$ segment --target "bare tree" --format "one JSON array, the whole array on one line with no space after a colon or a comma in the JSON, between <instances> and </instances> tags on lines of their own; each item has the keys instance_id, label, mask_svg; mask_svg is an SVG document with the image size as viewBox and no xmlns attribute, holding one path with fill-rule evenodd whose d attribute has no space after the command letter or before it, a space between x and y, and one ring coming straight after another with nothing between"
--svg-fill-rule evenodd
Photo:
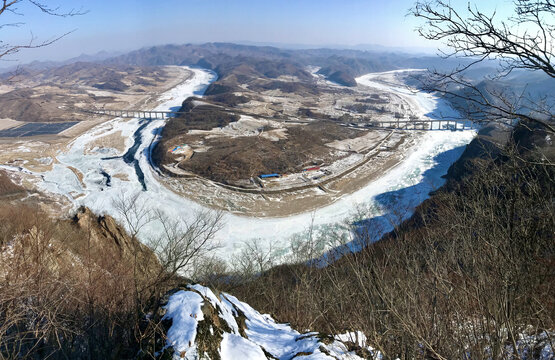
<instances>
[{"instance_id":1,"label":"bare tree","mask_svg":"<svg viewBox=\"0 0 555 360\"><path fill-rule=\"evenodd\" d=\"M114 200L114 206L131 237L133 293L134 315L130 324L141 353L146 358L154 358L153 347L157 340L164 336L162 324L144 315L159 305L160 296L183 281L184 277L199 273L197 267L205 265L203 261L208 257L219 247L219 243L214 239L217 232L223 227L223 212L202 211L189 218L171 217L160 211L153 210L141 195L142 191L131 195L122 194ZM158 266L153 270L145 267L145 257L153 252L156 256ZM160 230L148 237L142 232L147 225ZM139 236L145 244L139 242Z\"/></svg>"},{"instance_id":2,"label":"bare tree","mask_svg":"<svg viewBox=\"0 0 555 360\"><path fill-rule=\"evenodd\" d=\"M0 248L0 359L27 359L36 356L48 358L62 347L60 339L70 337L77 331L73 319L72 306L79 304L76 294L76 284L71 276L70 270L58 261L64 252L53 241L56 230L54 226L35 215L32 228L7 239Z\"/></svg>"},{"instance_id":3,"label":"bare tree","mask_svg":"<svg viewBox=\"0 0 555 360\"><path fill-rule=\"evenodd\" d=\"M148 244L156 254L162 266L163 272L160 276L166 279L170 279L180 275L189 275L193 270L196 261L210 254L221 246L214 239L217 232L221 230L223 223L223 213L219 212L201 211L193 216L193 218L188 221L184 219L170 219L166 215L159 212L157 214L157 220L161 223L163 230L160 236L150 240Z\"/></svg>"},{"instance_id":4,"label":"bare tree","mask_svg":"<svg viewBox=\"0 0 555 360\"><path fill-rule=\"evenodd\" d=\"M553 111L548 99L533 99L524 93L509 95L505 89L478 86L463 76L465 71L475 65L488 59L496 61L499 65L498 72L489 78L496 80L509 74L515 70L521 69L541 72L555 79L554 55L555 19L555 3L551 0L514 0L513 5L513 15L506 19L499 19L495 11L490 14L480 10L477 6L468 3L466 8L458 8L450 2L442 0L427 1L418 0L409 13L425 21L418 31L425 39L443 41L449 50L440 52L445 57L462 57L470 61L449 72L432 71L431 81L427 84L428 90L434 90L464 102L464 106L468 108L467 116L477 120L486 120L515 119L532 124L539 124L551 132L555 132Z\"/></svg>"},{"instance_id":5,"label":"bare tree","mask_svg":"<svg viewBox=\"0 0 555 360\"><path fill-rule=\"evenodd\" d=\"M431 201L426 202L409 223L400 226L380 241L373 243L373 232L360 232L355 226L352 230L362 237L370 237L362 243L370 244L358 252L347 254L322 269L307 264L285 265L261 274L244 284L226 289L253 306L295 326L333 334L358 330L363 331L370 345L381 352L385 358L418 359L493 359L526 358L522 354L538 353L545 347L553 345L554 305L551 300L555 282L553 276L553 229L555 210L553 204L555 168L522 160L517 156L511 156L506 162L484 161L476 164L475 175L464 180L457 192L439 191Z\"/></svg>"},{"instance_id":6,"label":"bare tree","mask_svg":"<svg viewBox=\"0 0 555 360\"><path fill-rule=\"evenodd\" d=\"M245 279L252 278L257 275L272 268L275 265L274 250L271 243L266 246L262 245L259 240L251 239L252 240L245 241L239 254L235 255L232 260L235 272L241 277Z\"/></svg>"},{"instance_id":7,"label":"bare tree","mask_svg":"<svg viewBox=\"0 0 555 360\"><path fill-rule=\"evenodd\" d=\"M68 17L86 14L86 10L72 8L68 10L64 10L57 6L47 5L45 2L33 0L2 0L0 3L0 19L5 19L8 14L20 17L25 16L19 9L20 5L28 4L40 10L44 15L59 17ZM0 59L16 54L25 49L30 49L44 47L50 45L76 30L72 30L65 33L54 36L44 40L39 40L32 34L28 42L22 43L14 43L4 40L0 40ZM7 22L0 22L0 30L11 27L20 27L26 23L18 21L9 21Z\"/></svg>"},{"instance_id":8,"label":"bare tree","mask_svg":"<svg viewBox=\"0 0 555 360\"><path fill-rule=\"evenodd\" d=\"M113 205L117 212L121 217L130 235L135 240L142 229L142 228L154 219L155 215L147 205L141 198L141 192L137 192L129 196L128 196L123 193L119 194L117 198L113 200Z\"/></svg>"}]
</instances>

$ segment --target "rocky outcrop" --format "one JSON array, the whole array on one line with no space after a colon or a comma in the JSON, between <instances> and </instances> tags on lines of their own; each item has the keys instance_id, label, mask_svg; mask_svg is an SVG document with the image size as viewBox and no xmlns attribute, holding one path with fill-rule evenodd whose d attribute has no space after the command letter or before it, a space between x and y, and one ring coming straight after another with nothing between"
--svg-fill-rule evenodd
<instances>
[{"instance_id":1,"label":"rocky outcrop","mask_svg":"<svg viewBox=\"0 0 555 360\"><path fill-rule=\"evenodd\" d=\"M160 265L156 256L151 249L146 246L136 239L128 235L124 228L111 217L106 215L102 216L95 215L90 209L81 206L78 210L73 219L73 223L82 231L86 234L87 238L86 249L82 246L73 246L69 244L73 251L80 255L87 251L92 251L92 256L100 261L106 256L110 257L112 261L123 263L129 263L134 262L135 252L137 256L138 271L144 276L150 276L160 272Z\"/></svg>"},{"instance_id":2,"label":"rocky outcrop","mask_svg":"<svg viewBox=\"0 0 555 360\"><path fill-rule=\"evenodd\" d=\"M215 293L202 285L189 285L169 292L164 298L153 320L160 322L165 330L166 340L158 343L157 355L162 359L209 359L213 360L252 359L334 359L338 360L345 359L381 358L381 354L365 344L365 337L361 332L339 335L334 337L314 332L300 333L293 329L287 324L277 323L270 315L261 314L245 303L226 293Z\"/></svg>"},{"instance_id":3,"label":"rocky outcrop","mask_svg":"<svg viewBox=\"0 0 555 360\"><path fill-rule=\"evenodd\" d=\"M19 197L25 194L25 189L21 186L14 183L7 172L0 170L0 199L3 199Z\"/></svg>"}]
</instances>

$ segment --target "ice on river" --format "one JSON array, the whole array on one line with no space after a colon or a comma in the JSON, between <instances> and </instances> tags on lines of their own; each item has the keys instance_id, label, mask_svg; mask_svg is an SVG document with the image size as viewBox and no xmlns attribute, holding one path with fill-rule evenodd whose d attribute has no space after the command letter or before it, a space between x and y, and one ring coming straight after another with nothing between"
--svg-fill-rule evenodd
<instances>
[{"instance_id":1,"label":"ice on river","mask_svg":"<svg viewBox=\"0 0 555 360\"><path fill-rule=\"evenodd\" d=\"M441 119L456 119L460 118L460 114L450 106L447 100L441 99L431 93L419 91L404 84L397 77L406 73L422 72L428 70L422 69L403 69L384 72L367 74L360 77L356 78L358 84L390 92L393 92L405 99L410 105L412 111L418 118Z\"/></svg>"},{"instance_id":2,"label":"ice on river","mask_svg":"<svg viewBox=\"0 0 555 360\"><path fill-rule=\"evenodd\" d=\"M390 228L392 223L410 215L414 207L427 197L430 191L442 185L441 177L462 152L464 147L475 135L474 131L434 131L426 133L399 165L358 191L315 211L282 218L257 218L226 213L224 217L224 227L216 236L223 246L217 253L225 260L238 253L248 239L257 239L261 246L271 246L285 256L291 238L303 238L311 226L316 233L336 227L347 219L351 221L369 219L357 223L373 228L377 236ZM197 203L176 194L162 185L158 180L160 175L150 165L150 148L164 124L165 120L153 120L146 125L140 134L141 143L135 156L144 175L145 192L133 166L124 162L120 155L111 149L97 149L84 153L87 144L96 138L120 131L128 139L127 148L133 145L133 136L142 123L137 119L128 120L117 118L98 126L74 140L68 151L57 156L58 162L51 171L43 174L44 181L40 185L44 190L67 196L77 206L84 205L101 214L108 214L123 222L122 215L114 208L114 200L139 193L141 203L169 218L191 219L195 214L207 209ZM190 68L195 76L160 96L163 102L156 110L166 110L180 106L184 99L193 95L200 96L216 76L211 71ZM395 91L406 96L430 118L439 112L453 111L447 104L430 94L416 93L401 86L372 81L377 74L371 74L356 80L366 85L380 87L388 91ZM155 221L146 225L139 236L143 239L159 235L161 224ZM79 180L71 168L75 168L84 175ZM116 174L124 174L128 181L121 180ZM362 209L361 214L355 217L355 212Z\"/></svg>"}]
</instances>

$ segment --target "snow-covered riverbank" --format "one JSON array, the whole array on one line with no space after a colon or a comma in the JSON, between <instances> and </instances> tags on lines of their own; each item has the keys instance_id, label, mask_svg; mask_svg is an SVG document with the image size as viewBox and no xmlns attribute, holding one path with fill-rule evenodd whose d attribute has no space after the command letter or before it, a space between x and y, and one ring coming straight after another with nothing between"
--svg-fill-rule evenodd
<instances>
[{"instance_id":1,"label":"snow-covered riverbank","mask_svg":"<svg viewBox=\"0 0 555 360\"><path fill-rule=\"evenodd\" d=\"M362 223L372 226L377 236L391 228L391 223L410 215L414 207L426 198L429 192L443 184L441 177L462 152L464 147L476 134L472 131L437 131L427 132L400 164L379 178L358 191L344 197L332 204L312 212L281 218L259 218L225 214L223 228L216 236L223 246L218 252L220 257L228 259L242 248L244 242L256 238L262 247L270 246L283 255L287 254L290 238L306 233L311 226L317 232L333 228L347 220L352 219L357 211L362 210L361 215L355 219L374 219ZM155 140L165 120L155 120L144 124L137 119L127 120L118 118L100 125L74 140L67 152L58 155L53 170L43 174L43 181L38 184L46 191L67 196L76 206L84 205L99 213L109 214L122 221L122 217L114 207L114 201L123 196L130 197L140 192L140 202L170 218L190 219L195 213L206 210L201 205L175 194L159 182L159 176L150 163L150 146ZM214 73L199 69L191 69L194 77L160 96L164 102L155 110L164 110L179 107L184 99L193 95L201 95L209 84L216 78ZM401 92L418 109L431 118L440 112L453 111L447 104L429 94L416 93L395 85L373 81L378 74L370 74L358 79L359 83L369 86L383 86L383 90ZM134 144L133 136L143 124L142 130L136 135L141 139L135 155L140 173L133 165L126 163L117 150L104 148L90 148L89 144L99 137L121 132L126 141L126 151ZM153 221L144 227L140 236L145 239L160 234L160 223ZM144 176L145 192L139 177L141 171Z\"/></svg>"}]
</instances>

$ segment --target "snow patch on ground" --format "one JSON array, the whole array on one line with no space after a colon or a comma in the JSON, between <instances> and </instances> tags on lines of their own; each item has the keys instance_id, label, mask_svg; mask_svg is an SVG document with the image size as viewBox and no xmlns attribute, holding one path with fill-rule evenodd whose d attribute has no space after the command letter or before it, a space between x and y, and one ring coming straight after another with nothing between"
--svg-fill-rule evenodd
<instances>
[{"instance_id":1,"label":"snow patch on ground","mask_svg":"<svg viewBox=\"0 0 555 360\"><path fill-rule=\"evenodd\" d=\"M254 344L250 341L238 335L229 333L224 333L221 345L221 356L222 360L250 359L257 360L263 360L267 359L260 347Z\"/></svg>"},{"instance_id":2,"label":"snow patch on ground","mask_svg":"<svg viewBox=\"0 0 555 360\"><path fill-rule=\"evenodd\" d=\"M217 312L218 317L229 325L231 331L223 331L221 344L217 345L218 337L203 339L204 344L208 341L217 347L222 360L227 359L233 360L240 359L250 360L255 359L267 359L266 353L277 359L290 359L294 358L318 360L346 359L353 360L363 359L354 352L350 350L343 340L345 336L327 337L324 343L318 333L300 333L286 324L279 324L267 314L261 314L247 304L228 294L222 293L218 297L208 288L198 285L189 285L188 289L179 291L171 295L166 306L167 313L163 318L172 320L172 324L167 333L167 345L174 348L174 359L184 358L189 360L197 359L201 356L196 343L197 327L203 319L201 310L206 306ZM238 318L244 320L244 328L239 331ZM225 327L220 326L218 330L213 328L212 335ZM380 354L376 353L377 358L381 358Z\"/></svg>"},{"instance_id":3,"label":"snow patch on ground","mask_svg":"<svg viewBox=\"0 0 555 360\"><path fill-rule=\"evenodd\" d=\"M172 296L170 301L166 307L167 312L165 318L171 318L173 323L167 334L168 338L168 343L179 353L185 351L190 354L196 354L197 350L194 342L196 337L198 322L203 320L203 314L201 308L203 300L201 296L193 292L180 291Z\"/></svg>"}]
</instances>

